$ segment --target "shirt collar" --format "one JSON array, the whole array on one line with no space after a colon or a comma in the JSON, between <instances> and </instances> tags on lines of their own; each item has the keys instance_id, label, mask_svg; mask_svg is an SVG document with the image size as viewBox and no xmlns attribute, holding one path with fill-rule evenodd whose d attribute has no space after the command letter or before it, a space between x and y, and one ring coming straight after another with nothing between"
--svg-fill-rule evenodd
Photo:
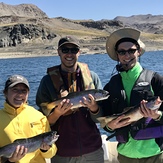
<instances>
[{"instance_id":1,"label":"shirt collar","mask_svg":"<svg viewBox=\"0 0 163 163\"><path fill-rule=\"evenodd\" d=\"M20 114L21 111L25 109L26 104L22 104L19 108L16 109L10 105L6 102L4 104L4 111L8 113L13 115L17 115Z\"/></svg>"}]
</instances>

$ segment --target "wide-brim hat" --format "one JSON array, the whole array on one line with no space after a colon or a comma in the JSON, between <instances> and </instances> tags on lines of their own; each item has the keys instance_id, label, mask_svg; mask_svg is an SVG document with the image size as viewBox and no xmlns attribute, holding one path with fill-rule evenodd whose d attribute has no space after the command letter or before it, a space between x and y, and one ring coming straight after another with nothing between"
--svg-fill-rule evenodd
<instances>
[{"instance_id":1,"label":"wide-brim hat","mask_svg":"<svg viewBox=\"0 0 163 163\"><path fill-rule=\"evenodd\" d=\"M58 43L58 48L66 44L73 44L79 47L80 47L80 45L79 41L76 37L69 35L71 36L66 36L61 38Z\"/></svg>"},{"instance_id":2,"label":"wide-brim hat","mask_svg":"<svg viewBox=\"0 0 163 163\"><path fill-rule=\"evenodd\" d=\"M118 41L123 38L129 38L133 39L137 41L140 47L141 51L140 57L145 51L145 45L140 39L140 34L141 32L135 29L129 28L122 28L124 29L120 29L112 33L108 38L106 42L106 50L111 59L114 59L112 60L118 61L117 54L115 50L115 46L117 42Z\"/></svg>"}]
</instances>

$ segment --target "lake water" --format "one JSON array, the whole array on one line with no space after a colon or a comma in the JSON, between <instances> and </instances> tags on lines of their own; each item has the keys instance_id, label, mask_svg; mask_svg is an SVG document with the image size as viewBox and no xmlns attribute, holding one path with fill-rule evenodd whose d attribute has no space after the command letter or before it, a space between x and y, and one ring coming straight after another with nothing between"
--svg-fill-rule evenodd
<instances>
[{"instance_id":1,"label":"lake water","mask_svg":"<svg viewBox=\"0 0 163 163\"><path fill-rule=\"evenodd\" d=\"M33 105L37 110L38 108L35 103L35 97L38 86L41 79L46 73L47 66L48 67L50 67L55 65L60 64L60 60L58 56L52 56L48 57L41 57L27 58L5 59L0 59L0 108L2 108L3 107L4 99L3 91L5 82L8 77L9 76L13 74L20 74L24 76L28 79L30 86L29 105ZM111 60L108 56L107 54L96 54L94 55L82 55L78 58L80 62L84 62L88 64L90 69L96 72L99 76L101 80L103 86L108 82L110 78L113 71L115 72L114 68L116 64L116 62ZM143 67L153 70L163 75L163 51L156 51L152 52L147 52L140 58L140 62Z\"/></svg>"}]
</instances>

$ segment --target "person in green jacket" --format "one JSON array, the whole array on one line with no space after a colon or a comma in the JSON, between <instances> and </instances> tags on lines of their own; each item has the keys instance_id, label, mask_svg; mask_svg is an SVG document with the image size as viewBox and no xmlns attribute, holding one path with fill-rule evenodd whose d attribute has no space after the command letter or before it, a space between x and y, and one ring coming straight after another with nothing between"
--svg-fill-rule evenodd
<instances>
[{"instance_id":1,"label":"person in green jacket","mask_svg":"<svg viewBox=\"0 0 163 163\"><path fill-rule=\"evenodd\" d=\"M140 39L140 31L130 28L122 28L112 33L108 38L106 44L106 49L108 54L111 59L117 62L116 68L118 73L112 76L109 82L104 86L104 90L107 90L110 94L109 98L102 103L102 108L104 112L104 116L110 116L114 114L118 114L123 112L125 108L138 105L141 115L144 117L136 123L131 123L129 118L124 119L124 114L116 118L111 121L105 126L105 130L116 135L116 138L118 142L117 151L118 149L118 159L120 163L163 163L163 143L162 132L157 132L163 128L163 119L162 114L163 110L163 106L162 104L154 110L150 110L146 105L147 101L155 96L159 96L162 101L163 99L163 77L157 73L150 70L147 70L142 67L139 61L139 57L145 52L145 45Z\"/></svg>"},{"instance_id":2,"label":"person in green jacket","mask_svg":"<svg viewBox=\"0 0 163 163\"><path fill-rule=\"evenodd\" d=\"M4 108L0 110L0 147L2 147L13 142L14 140L23 138L27 138L35 136L42 133L50 131L50 127L47 118L40 112L31 106L30 107L27 103L29 92L29 88L30 90L29 84L26 78L20 75L11 75L7 80L5 84L4 91L3 90L6 101L4 103ZM33 152L27 154L28 150L28 149L23 146L18 145L17 147L10 158L8 159L6 163L12 162L21 163L34 163L38 162L40 163L44 163L46 162L45 158L49 158L53 157L56 153L57 149L56 145L54 144L51 146L48 145L43 143L39 149Z\"/></svg>"}]
</instances>

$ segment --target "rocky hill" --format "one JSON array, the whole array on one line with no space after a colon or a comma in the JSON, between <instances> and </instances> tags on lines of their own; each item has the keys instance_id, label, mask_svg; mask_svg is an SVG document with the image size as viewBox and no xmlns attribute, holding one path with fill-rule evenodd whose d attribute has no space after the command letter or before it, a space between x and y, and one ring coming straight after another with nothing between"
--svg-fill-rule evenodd
<instances>
[{"instance_id":1,"label":"rocky hill","mask_svg":"<svg viewBox=\"0 0 163 163\"><path fill-rule=\"evenodd\" d=\"M130 17L121 17L119 16L112 20L102 20L98 21L90 20L75 20L67 19L62 17L50 18L41 10L36 6L32 4L22 4L13 6L4 3L0 3L0 58L5 57L37 56L56 55L57 43L60 37L64 35L76 35L80 40L82 47L82 53L94 54L97 53L106 53L105 48L105 44L107 36L112 32L117 29L124 27L133 27L142 31L142 39L145 43L147 47L147 50L158 50L163 49L163 15L153 16L155 15L134 15Z\"/></svg>"}]
</instances>

